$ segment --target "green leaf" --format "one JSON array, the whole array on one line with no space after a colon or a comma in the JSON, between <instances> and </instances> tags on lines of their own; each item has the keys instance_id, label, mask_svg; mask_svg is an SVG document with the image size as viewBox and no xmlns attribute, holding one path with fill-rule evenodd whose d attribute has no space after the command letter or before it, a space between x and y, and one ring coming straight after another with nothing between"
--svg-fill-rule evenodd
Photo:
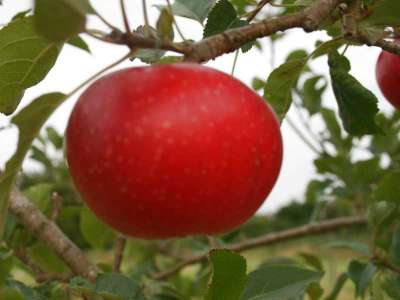
<instances>
[{"instance_id":1,"label":"green leaf","mask_svg":"<svg viewBox=\"0 0 400 300\"><path fill-rule=\"evenodd\" d=\"M99 220L91 211L91 210L86 207L81 209L80 218L80 229L82 234L86 240L91 245L96 248L103 248L108 245L111 244L114 239L115 235L111 228Z\"/></svg>"},{"instance_id":2,"label":"green leaf","mask_svg":"<svg viewBox=\"0 0 400 300\"><path fill-rule=\"evenodd\" d=\"M309 203L317 203L324 194L325 189L330 185L329 181L325 181L313 180L308 183L306 191L305 200Z\"/></svg>"},{"instance_id":3,"label":"green leaf","mask_svg":"<svg viewBox=\"0 0 400 300\"><path fill-rule=\"evenodd\" d=\"M99 275L96 281L95 290L96 293L108 299L132 300L136 299L136 295L140 289L140 284L134 280L121 274L114 274L108 273Z\"/></svg>"},{"instance_id":4,"label":"green leaf","mask_svg":"<svg viewBox=\"0 0 400 300\"><path fill-rule=\"evenodd\" d=\"M258 77L254 77L256 78L253 78L251 85L253 89L257 91L263 89L266 83L265 81Z\"/></svg>"},{"instance_id":5,"label":"green leaf","mask_svg":"<svg viewBox=\"0 0 400 300\"><path fill-rule=\"evenodd\" d=\"M5 300L26 300L26 299L22 293L18 290L12 288L6 287L2 288L0 288L0 299Z\"/></svg>"},{"instance_id":6,"label":"green leaf","mask_svg":"<svg viewBox=\"0 0 400 300\"><path fill-rule=\"evenodd\" d=\"M37 242L27 250L31 258L44 270L48 272L53 272L60 273L67 272L69 269L61 259L45 245L41 242Z\"/></svg>"},{"instance_id":7,"label":"green leaf","mask_svg":"<svg viewBox=\"0 0 400 300\"><path fill-rule=\"evenodd\" d=\"M329 242L328 247L332 248L336 248L349 249L353 251L361 254L365 256L369 256L370 254L369 245L365 243L354 241L341 240L337 241Z\"/></svg>"},{"instance_id":8,"label":"green leaf","mask_svg":"<svg viewBox=\"0 0 400 300\"><path fill-rule=\"evenodd\" d=\"M399 300L400 298L400 276L398 275L391 274L391 275L386 277L384 281L382 283L382 287L388 296L392 298L391 299L395 300Z\"/></svg>"},{"instance_id":9,"label":"green leaf","mask_svg":"<svg viewBox=\"0 0 400 300\"><path fill-rule=\"evenodd\" d=\"M31 11L31 9L29 9L19 12L12 17L11 21L17 20L18 19L25 18Z\"/></svg>"},{"instance_id":10,"label":"green leaf","mask_svg":"<svg viewBox=\"0 0 400 300\"><path fill-rule=\"evenodd\" d=\"M232 4L227 0L219 0L210 12L208 16L206 25L204 29L203 37L205 38L222 32L229 28L236 19L237 18L237 14Z\"/></svg>"},{"instance_id":11,"label":"green leaf","mask_svg":"<svg viewBox=\"0 0 400 300\"><path fill-rule=\"evenodd\" d=\"M370 8L372 12L369 16L365 21L369 24L373 25L392 26L400 26L400 2L396 0L380 0Z\"/></svg>"},{"instance_id":12,"label":"green leaf","mask_svg":"<svg viewBox=\"0 0 400 300\"><path fill-rule=\"evenodd\" d=\"M19 131L19 138L16 152L15 153L6 164L5 172L0 175L0 237L3 233L5 217L7 213L9 197L16 178L16 176L29 149L34 139L39 133L40 129L49 117L54 111L65 99L65 95L60 93L52 93L41 96L33 101L12 118L12 123L18 127Z\"/></svg>"},{"instance_id":13,"label":"green leaf","mask_svg":"<svg viewBox=\"0 0 400 300\"><path fill-rule=\"evenodd\" d=\"M345 42L343 39L333 39L316 45L317 48L312 52L311 57L314 59L318 58L331 52L334 50L336 50L346 43Z\"/></svg>"},{"instance_id":14,"label":"green leaf","mask_svg":"<svg viewBox=\"0 0 400 300\"><path fill-rule=\"evenodd\" d=\"M336 52L331 52L329 56L330 75L331 75L333 89L339 108L340 115L343 122L344 127L349 134L360 136L368 134L372 134L381 133L382 131L375 122L375 117L378 112L377 104L378 100L374 94L360 84L353 76L348 73L350 69L350 63L345 57L340 55Z\"/></svg>"},{"instance_id":15,"label":"green leaf","mask_svg":"<svg viewBox=\"0 0 400 300\"><path fill-rule=\"evenodd\" d=\"M304 261L307 265L317 270L318 271L323 271L324 269L322 262L318 256L308 253L302 252L304 253L300 253L299 255Z\"/></svg>"},{"instance_id":16,"label":"green leaf","mask_svg":"<svg viewBox=\"0 0 400 300\"><path fill-rule=\"evenodd\" d=\"M400 186L399 182L400 174L400 170L394 170L396 171L389 172L385 175L379 183L373 195L376 200L379 201L385 201L389 202L398 203L400 199Z\"/></svg>"},{"instance_id":17,"label":"green leaf","mask_svg":"<svg viewBox=\"0 0 400 300\"><path fill-rule=\"evenodd\" d=\"M303 104L308 111L310 115L314 115L321 110L322 95L326 88L327 84L323 76L315 76L306 80L304 84L302 96ZM322 86L318 87L316 86L322 81L324 82Z\"/></svg>"},{"instance_id":18,"label":"green leaf","mask_svg":"<svg viewBox=\"0 0 400 300\"><path fill-rule=\"evenodd\" d=\"M338 297L344 286L348 278L348 277L347 273L342 273L337 279L333 288L330 294L327 296L325 300L334 300L338 299Z\"/></svg>"},{"instance_id":19,"label":"green leaf","mask_svg":"<svg viewBox=\"0 0 400 300\"><path fill-rule=\"evenodd\" d=\"M396 205L394 203L385 201L379 201L381 202L373 203L369 208L368 215L368 219L371 224L375 227L380 227L385 224L393 218L395 214L394 213L396 209Z\"/></svg>"},{"instance_id":20,"label":"green leaf","mask_svg":"<svg viewBox=\"0 0 400 300\"><path fill-rule=\"evenodd\" d=\"M5 280L8 276L13 266L13 260L12 251L2 246L0 248L0 287L4 285Z\"/></svg>"},{"instance_id":21,"label":"green leaf","mask_svg":"<svg viewBox=\"0 0 400 300\"><path fill-rule=\"evenodd\" d=\"M353 281L356 287L356 297L363 296L377 270L377 268L374 264L370 263L367 264L354 260L349 264L348 270L348 274L349 278Z\"/></svg>"},{"instance_id":22,"label":"green leaf","mask_svg":"<svg viewBox=\"0 0 400 300\"><path fill-rule=\"evenodd\" d=\"M183 61L183 56L165 56L158 60L159 61L153 62L156 64L170 64L179 62Z\"/></svg>"},{"instance_id":23,"label":"green leaf","mask_svg":"<svg viewBox=\"0 0 400 300\"><path fill-rule=\"evenodd\" d=\"M14 112L23 96L26 89L35 85L44 79L44 78L56 62L62 45L49 42L42 37L35 31L32 17L21 18L11 22L0 30L0 113L9 114Z\"/></svg>"},{"instance_id":24,"label":"green leaf","mask_svg":"<svg viewBox=\"0 0 400 300\"><path fill-rule=\"evenodd\" d=\"M175 0L172 6L172 11L174 15L180 16L195 20L201 23L203 23L216 0Z\"/></svg>"},{"instance_id":25,"label":"green leaf","mask_svg":"<svg viewBox=\"0 0 400 300\"><path fill-rule=\"evenodd\" d=\"M235 19L228 29L238 28L241 27L246 26L250 24L249 22L245 20L241 20L237 18L238 19ZM241 46L241 51L244 53L250 51L253 46L256 45L256 40L253 40Z\"/></svg>"},{"instance_id":26,"label":"green leaf","mask_svg":"<svg viewBox=\"0 0 400 300\"><path fill-rule=\"evenodd\" d=\"M308 52L306 50L302 49L296 49L288 54L285 60L285 62L288 62L294 60L304 59L308 57Z\"/></svg>"},{"instance_id":27,"label":"green leaf","mask_svg":"<svg viewBox=\"0 0 400 300\"><path fill-rule=\"evenodd\" d=\"M293 4L293 5L298 6L309 6L313 4L314 2L314 0L296 0Z\"/></svg>"},{"instance_id":28,"label":"green leaf","mask_svg":"<svg viewBox=\"0 0 400 300\"><path fill-rule=\"evenodd\" d=\"M173 17L168 9L165 8L161 10L161 12L159 18L157 22L156 28L160 37L170 40L173 40L174 36L173 23Z\"/></svg>"},{"instance_id":29,"label":"green leaf","mask_svg":"<svg viewBox=\"0 0 400 300\"><path fill-rule=\"evenodd\" d=\"M88 0L35 0L34 18L36 27L39 33L50 40L55 41L64 41L77 35L85 30L86 22L86 15L94 12Z\"/></svg>"},{"instance_id":30,"label":"green leaf","mask_svg":"<svg viewBox=\"0 0 400 300\"><path fill-rule=\"evenodd\" d=\"M139 58L142 62L149 63L155 63L160 60L160 58L164 55L166 51L161 49L140 49L135 52L134 58ZM157 37L158 35L158 31L154 28L153 27L144 25L145 26L140 26L134 31L138 34L144 37Z\"/></svg>"},{"instance_id":31,"label":"green leaf","mask_svg":"<svg viewBox=\"0 0 400 300\"><path fill-rule=\"evenodd\" d=\"M240 20L238 17L234 7L228 0L219 0L215 5L208 16L206 25L204 29L203 38L205 38L225 31L228 29L237 28L249 25L249 22L245 20ZM248 52L252 48L256 41L250 41L242 46L241 49L243 53Z\"/></svg>"},{"instance_id":32,"label":"green leaf","mask_svg":"<svg viewBox=\"0 0 400 300\"><path fill-rule=\"evenodd\" d=\"M79 36L76 36L71 38L66 42L70 45L80 49L89 53L91 53L91 51L88 45L85 41L84 39Z\"/></svg>"},{"instance_id":33,"label":"green leaf","mask_svg":"<svg viewBox=\"0 0 400 300\"><path fill-rule=\"evenodd\" d=\"M273 108L279 119L282 121L290 107L292 100L291 90L297 81L301 73L307 62L306 58L301 59L297 59L289 61L283 64L273 71L268 78L264 90L264 98Z\"/></svg>"},{"instance_id":34,"label":"green leaf","mask_svg":"<svg viewBox=\"0 0 400 300\"><path fill-rule=\"evenodd\" d=\"M242 256L229 250L212 250L210 253L210 260L212 264L213 270L212 280L204 299L207 300L218 300L222 299L239 300L246 282L246 261Z\"/></svg>"},{"instance_id":35,"label":"green leaf","mask_svg":"<svg viewBox=\"0 0 400 300\"><path fill-rule=\"evenodd\" d=\"M50 207L50 203L51 195L53 188L53 184L47 183L38 183L40 184L33 185L23 191L24 195L28 197L35 205L38 208L43 212L44 212Z\"/></svg>"},{"instance_id":36,"label":"green leaf","mask_svg":"<svg viewBox=\"0 0 400 300\"><path fill-rule=\"evenodd\" d=\"M323 294L323 290L320 284L316 282L313 282L307 287L306 292L307 294L310 298L310 300L316 300L320 299Z\"/></svg>"},{"instance_id":37,"label":"green leaf","mask_svg":"<svg viewBox=\"0 0 400 300\"><path fill-rule=\"evenodd\" d=\"M71 279L69 283L69 287L73 290L81 292L87 294L93 292L95 288L95 285L91 282L84 278L80 277L75 277Z\"/></svg>"},{"instance_id":38,"label":"green leaf","mask_svg":"<svg viewBox=\"0 0 400 300\"><path fill-rule=\"evenodd\" d=\"M249 274L245 290L240 300L288 300L297 299L302 295L304 295L306 288L313 282L317 282L322 278L323 273L302 268L295 265L289 265L269 264Z\"/></svg>"},{"instance_id":39,"label":"green leaf","mask_svg":"<svg viewBox=\"0 0 400 300\"><path fill-rule=\"evenodd\" d=\"M324 155L317 158L314 162L314 163L317 169L318 173L323 174L328 173L336 175L338 177L343 180L346 180L348 176L348 160L344 157L339 155L337 156Z\"/></svg>"},{"instance_id":40,"label":"green leaf","mask_svg":"<svg viewBox=\"0 0 400 300\"><path fill-rule=\"evenodd\" d=\"M336 115L334 111L326 108L321 109L321 115L323 119L330 134L330 138L332 142L336 145L341 145L343 142L342 134L342 130L338 122Z\"/></svg>"},{"instance_id":41,"label":"green leaf","mask_svg":"<svg viewBox=\"0 0 400 300\"><path fill-rule=\"evenodd\" d=\"M65 287L60 284L58 284L54 286L51 291L51 295L50 300L70 300L70 292L68 288L69 287Z\"/></svg>"},{"instance_id":42,"label":"green leaf","mask_svg":"<svg viewBox=\"0 0 400 300\"><path fill-rule=\"evenodd\" d=\"M47 127L46 129L46 133L48 138L54 147L59 150L63 148L64 139L63 138L53 127Z\"/></svg>"},{"instance_id":43,"label":"green leaf","mask_svg":"<svg viewBox=\"0 0 400 300\"><path fill-rule=\"evenodd\" d=\"M380 167L380 158L371 158L373 159L362 160L352 163L351 170L348 174L347 180L346 182L348 191L357 194L362 195L365 197L369 197L371 191L368 187L374 184L384 175L384 171Z\"/></svg>"},{"instance_id":44,"label":"green leaf","mask_svg":"<svg viewBox=\"0 0 400 300\"><path fill-rule=\"evenodd\" d=\"M46 298L42 296L36 291L30 287L20 282L13 280L7 280L6 285L6 286L15 290L19 291L22 296L23 294L23 299L30 300L47 300Z\"/></svg>"},{"instance_id":45,"label":"green leaf","mask_svg":"<svg viewBox=\"0 0 400 300\"><path fill-rule=\"evenodd\" d=\"M393 262L397 265L400 265L400 226L397 226L397 227L393 234L392 241L391 250L391 254Z\"/></svg>"}]
</instances>

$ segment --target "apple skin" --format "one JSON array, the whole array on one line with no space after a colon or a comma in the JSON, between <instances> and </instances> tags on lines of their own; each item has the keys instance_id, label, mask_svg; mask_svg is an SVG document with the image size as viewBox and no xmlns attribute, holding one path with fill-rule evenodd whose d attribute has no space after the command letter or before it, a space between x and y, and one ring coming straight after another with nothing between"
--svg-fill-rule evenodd
<instances>
[{"instance_id":1,"label":"apple skin","mask_svg":"<svg viewBox=\"0 0 400 300\"><path fill-rule=\"evenodd\" d=\"M383 94L386 98L392 105L398 109L400 109L400 56L394 54L386 51L382 51L379 56L377 61L376 68L376 76L378 84ZM400 43L400 40L397 40L397 43Z\"/></svg>"},{"instance_id":2,"label":"apple skin","mask_svg":"<svg viewBox=\"0 0 400 300\"><path fill-rule=\"evenodd\" d=\"M264 100L239 81L224 73L195 64L177 64L130 68L112 73L96 81L81 95L70 117L66 134L66 153L69 166L74 182L83 199L99 218L117 230L130 236L148 239L156 239L206 234L210 235L226 232L242 224L255 213L273 188L280 171L282 159L282 142L279 125L274 113Z\"/></svg>"}]
</instances>

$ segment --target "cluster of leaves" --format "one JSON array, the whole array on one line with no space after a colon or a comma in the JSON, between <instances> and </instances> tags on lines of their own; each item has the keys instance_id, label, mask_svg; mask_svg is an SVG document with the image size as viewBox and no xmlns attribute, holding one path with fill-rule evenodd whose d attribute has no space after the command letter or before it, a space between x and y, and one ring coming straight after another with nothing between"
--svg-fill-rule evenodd
<instances>
[{"instance_id":1,"label":"cluster of leaves","mask_svg":"<svg viewBox=\"0 0 400 300\"><path fill-rule=\"evenodd\" d=\"M1 299L70 299L75 296L85 295L94 299L187 299L193 297L201 297L206 294L205 299L240 299L251 299L256 295L290 296L305 292L308 285L319 280L322 275L321 270L311 270L295 261L267 262L246 276L246 260L238 254L225 250L210 252L213 272L208 264L202 264L195 277L179 276L173 277L170 283L161 283L150 280L148 275L162 268L168 268L174 264L174 258L183 254L190 256L195 251L205 252L209 249L207 240L201 237L197 237L165 242L145 242L137 240L129 240L125 252L124 275L112 273L112 261L109 257L115 237L115 232L99 221L91 211L82 204L74 188L62 155L63 147L63 139L53 128L48 127L32 146L30 158L39 164L40 172L24 174L20 179L19 185L24 194L46 215L51 219L55 208L54 195L63 199L57 215L54 220L72 241L94 258L103 272L94 284L80 277L71 277L67 282L47 281L33 288L28 284L39 275L26 262L31 261L43 272L67 278L71 275L67 266L43 243L39 241L12 215L8 215L0 254L1 286L0 293ZM276 228L286 228L292 225L281 221L285 216L290 223L292 211L304 210L304 217L298 223L306 223L310 215L310 205L289 208L286 213L284 208L280 213L283 218L277 218L273 227L262 217L257 217L241 229L220 238L220 243L227 245L238 240L260 235ZM273 281L268 289L264 289L265 281ZM212 274L212 283L205 293ZM289 290L281 290L284 286Z\"/></svg>"},{"instance_id":2,"label":"cluster of leaves","mask_svg":"<svg viewBox=\"0 0 400 300\"><path fill-rule=\"evenodd\" d=\"M334 111L326 107L322 100L327 85L323 77L313 73L309 67L301 65L301 72L297 73L286 95L293 105L303 123L303 128L319 151L319 155L315 162L318 178L310 182L306 191L305 200L314 206L312 219L325 219L337 214L342 215L367 215L372 234L371 243L339 242L337 246L351 249L361 255L361 259L349 262L348 271L338 278L338 290L348 278L356 285L356 297L364 297L368 295L372 299L397 299L399 295L395 283L398 278L398 260L399 250L398 246L399 222L399 191L398 181L400 177L399 168L400 140L400 113L395 111L389 115L378 114L376 97L362 86L349 74L350 64L346 58L335 51L329 54L329 63L331 80L339 108L339 113L343 121L341 125ZM296 50L288 56L287 62L271 74L264 87L280 84L281 92L285 83L282 79L288 69L291 73L305 58L294 58L299 56L313 57L304 51ZM313 131L313 122L322 122L326 125L320 132ZM264 84L256 78L253 83L254 88L263 88ZM314 54L322 48L317 48Z\"/></svg>"}]
</instances>

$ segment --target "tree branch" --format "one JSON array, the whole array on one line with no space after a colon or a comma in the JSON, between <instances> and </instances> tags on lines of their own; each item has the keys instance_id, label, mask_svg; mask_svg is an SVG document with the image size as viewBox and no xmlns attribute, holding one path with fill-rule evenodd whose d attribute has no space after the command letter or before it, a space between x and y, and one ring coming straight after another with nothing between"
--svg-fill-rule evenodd
<instances>
[{"instance_id":1,"label":"tree branch","mask_svg":"<svg viewBox=\"0 0 400 300\"><path fill-rule=\"evenodd\" d=\"M50 220L39 210L20 192L14 189L11 195L10 204L10 210L38 239L42 241L51 249L70 267L71 271L75 274L91 280L95 279L98 273L97 267L90 262L85 255L58 227L55 223Z\"/></svg>"},{"instance_id":2,"label":"tree branch","mask_svg":"<svg viewBox=\"0 0 400 300\"><path fill-rule=\"evenodd\" d=\"M227 248L234 251L240 252L263 246L275 244L290 240L308 236L317 235L333 231L344 228L361 225L365 225L367 222L366 218L362 217L342 217L344 218L339 218L323 221L319 223L314 223L305 225L275 233L270 233L260 237L244 241L244 242L231 245ZM198 263L207 259L209 253L203 253L189 258L176 265L176 266L170 269L153 275L152 277L159 280L164 279L177 273L182 269L187 266Z\"/></svg>"},{"instance_id":3,"label":"tree branch","mask_svg":"<svg viewBox=\"0 0 400 300\"><path fill-rule=\"evenodd\" d=\"M122 235L124 234L119 234L116 239L115 242L115 253L113 267L113 272L117 273L120 272L121 262L122 264L123 255L125 248L127 240L126 236Z\"/></svg>"},{"instance_id":4,"label":"tree branch","mask_svg":"<svg viewBox=\"0 0 400 300\"><path fill-rule=\"evenodd\" d=\"M232 29L216 35L212 36L192 45L185 57L185 61L204 62L213 59L223 54L231 52L239 48L244 44L258 38L269 36L279 31L283 31L293 28L302 28L307 32L317 30L322 22L339 4L343 0L321 0L316 2L310 7L299 12L279 17L272 18L238 28Z\"/></svg>"},{"instance_id":5,"label":"tree branch","mask_svg":"<svg viewBox=\"0 0 400 300\"><path fill-rule=\"evenodd\" d=\"M238 28L228 30L220 34L214 35L200 41L191 45L185 59L186 61L197 62L204 62L222 55L223 54L232 52L239 48L244 44L255 39L271 35L279 31L283 31L292 28L301 27L305 18L305 11L296 13L276 18L267 19L262 21Z\"/></svg>"},{"instance_id":6,"label":"tree branch","mask_svg":"<svg viewBox=\"0 0 400 300\"><path fill-rule=\"evenodd\" d=\"M25 250L26 249L15 249L14 252L15 256L27 267L34 273L36 282L41 283L55 280L60 281L67 281L72 277L70 274L56 273L45 272L41 267L29 258Z\"/></svg>"},{"instance_id":7,"label":"tree branch","mask_svg":"<svg viewBox=\"0 0 400 300\"><path fill-rule=\"evenodd\" d=\"M184 61L202 63L238 49L245 44L258 38L269 36L280 31L296 28L301 28L308 32L318 30L321 24L326 18L330 16L334 9L345 0L320 0L315 2L312 6L298 12L282 16L269 18L264 20L241 27L228 30L222 33L211 36L195 43L177 43L152 37L145 37L137 33L127 34L119 30L114 30L109 34L104 36L94 35L89 32L92 36L106 42L128 46L131 49L143 48L148 49L160 49L180 53L185 55ZM400 55L400 45L383 39L373 42L366 35L360 34L350 37L346 36L346 40L353 41L371 46L376 46L393 53ZM270 1L262 0L258 7L260 9ZM249 17L254 18L253 13ZM256 9L255 12L260 11Z\"/></svg>"}]
</instances>

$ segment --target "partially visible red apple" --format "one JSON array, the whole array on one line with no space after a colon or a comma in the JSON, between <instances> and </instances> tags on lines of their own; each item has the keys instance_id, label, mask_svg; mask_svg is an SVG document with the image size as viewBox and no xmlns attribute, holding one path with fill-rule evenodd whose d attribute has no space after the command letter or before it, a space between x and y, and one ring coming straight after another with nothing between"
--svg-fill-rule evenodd
<instances>
[{"instance_id":1,"label":"partially visible red apple","mask_svg":"<svg viewBox=\"0 0 400 300\"><path fill-rule=\"evenodd\" d=\"M131 68L112 73L96 81L82 94L71 115L67 130L67 157L72 177L83 199L98 217L116 229L128 235L151 239L203 234L215 234L225 232L239 226L255 213L271 191L279 174L282 160L282 144L279 124L273 112L263 99L237 80L221 72L200 65L181 64Z\"/></svg>"},{"instance_id":2,"label":"partially visible red apple","mask_svg":"<svg viewBox=\"0 0 400 300\"><path fill-rule=\"evenodd\" d=\"M390 103L398 109L400 109L400 56L394 54L386 51L382 51L379 56L377 61L376 70L376 76L378 84L383 94ZM400 39L396 41L400 44Z\"/></svg>"}]
</instances>

